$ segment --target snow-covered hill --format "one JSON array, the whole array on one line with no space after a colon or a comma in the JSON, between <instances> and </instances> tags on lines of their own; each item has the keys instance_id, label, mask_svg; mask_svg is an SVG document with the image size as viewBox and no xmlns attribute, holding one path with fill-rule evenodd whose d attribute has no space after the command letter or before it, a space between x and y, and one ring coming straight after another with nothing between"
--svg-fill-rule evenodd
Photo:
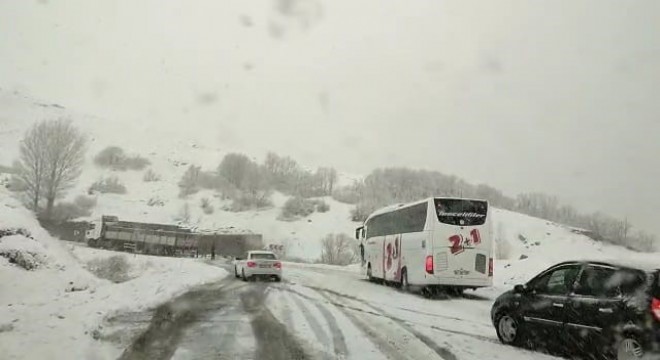
<instances>
[{"instance_id":1,"label":"snow-covered hill","mask_svg":"<svg viewBox=\"0 0 660 360\"><path fill-rule=\"evenodd\" d=\"M225 228L234 231L250 231L263 234L266 243L285 244L289 256L316 260L320 254L320 240L329 233L352 233L357 224L349 220L350 205L337 202L330 198L323 199L331 206L328 213L315 213L304 219L289 222L277 220L287 196L277 193L272 196L274 208L258 211L237 212L223 211L229 202L220 198L213 191L202 191L185 199L179 198L178 182L190 163L201 166L203 170L214 170L225 154L232 151L204 136L204 129L170 128L144 129L141 124L127 124L120 120L106 121L90 116L83 115L18 94L0 90L0 164L9 165L17 155L18 143L23 133L35 121L46 118L71 117L90 137L87 163L78 184L67 195L68 200L87 193L88 187L101 177L116 176L127 186L127 195L97 195L97 203L91 218L97 218L104 214L111 214L127 220L173 223L188 203L191 225L211 229ZM521 273L537 270L555 261L578 257L600 257L643 256L626 249L597 242L574 232L569 228L543 220L508 211L495 209L493 233L499 242L508 246L506 259L499 262L501 266L526 268ZM151 163L150 168L163 178L157 182L143 182L144 171L112 171L96 167L91 160L99 151L111 145L121 146L128 154L136 154L148 158ZM215 209L214 214L205 214L200 207L201 198L208 198ZM162 200L163 206L148 206L151 199ZM340 177L350 182L357 177L345 175ZM519 260L522 255L528 259Z\"/></svg>"},{"instance_id":2,"label":"snow-covered hill","mask_svg":"<svg viewBox=\"0 0 660 360\"><path fill-rule=\"evenodd\" d=\"M127 193L122 195L106 194L97 196L97 204L90 219L96 219L103 215L115 215L126 220L171 223L177 220L187 203L190 214L190 225L208 229L230 229L237 232L249 231L263 234L265 243L286 244L290 256L311 259L317 258L320 254L320 239L330 233L351 233L356 225L349 220L350 205L339 203L330 198L323 199L330 205L330 211L324 214L316 213L302 220L290 222L276 220L287 197L276 192L272 198L275 207L261 211L239 212L222 211L230 202L218 198L214 192L202 191L185 199L179 198L178 182L190 164L201 166L203 170L215 170L225 154L232 151L210 141L204 142L204 129L193 129L141 128L139 124L128 124L117 121L108 122L91 116L78 114L58 106L45 106L42 102L23 95L0 90L0 165L9 165L17 158L19 142L23 134L35 121L61 117L70 117L90 138L86 164L83 173L75 187L69 191L65 200L71 200L80 195L86 195L90 185L102 177L117 176L127 189ZM145 157L152 163L149 168L162 177L160 182L143 182L144 171L113 171L99 168L93 164L93 157L101 150L112 145L120 146L128 153ZM204 214L200 206L201 198L208 198L216 211L211 215ZM350 183L355 180L355 176L342 174L339 182ZM149 200L162 200L163 206L148 206Z\"/></svg>"}]
</instances>

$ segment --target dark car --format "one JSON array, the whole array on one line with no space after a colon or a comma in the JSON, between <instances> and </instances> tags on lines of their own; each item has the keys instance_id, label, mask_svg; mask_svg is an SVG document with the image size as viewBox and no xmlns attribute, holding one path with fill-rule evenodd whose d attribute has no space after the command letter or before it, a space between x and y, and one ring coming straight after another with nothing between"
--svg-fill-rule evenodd
<instances>
[{"instance_id":1,"label":"dark car","mask_svg":"<svg viewBox=\"0 0 660 360\"><path fill-rule=\"evenodd\" d=\"M542 272L524 285L516 285L514 289L503 294L495 301L491 311L491 317L500 341L506 344L549 349L560 349L602 359L632 359L643 358L660 359L660 278L660 258L657 266L647 264L592 261L576 261L560 263Z\"/></svg>"}]
</instances>

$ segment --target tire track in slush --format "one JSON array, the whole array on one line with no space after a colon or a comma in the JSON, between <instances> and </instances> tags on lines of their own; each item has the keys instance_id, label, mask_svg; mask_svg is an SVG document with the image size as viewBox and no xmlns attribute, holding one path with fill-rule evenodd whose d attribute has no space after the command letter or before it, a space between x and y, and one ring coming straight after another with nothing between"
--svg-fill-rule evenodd
<instances>
[{"instance_id":1,"label":"tire track in slush","mask_svg":"<svg viewBox=\"0 0 660 360\"><path fill-rule=\"evenodd\" d=\"M133 341L130 346L126 348L119 358L120 360L169 359L174 354L186 328L190 326L198 320L201 312L205 312L209 307L219 309L225 306L223 300L226 293L234 288L226 279L213 285L196 287L192 290L156 308L148 328Z\"/></svg>"},{"instance_id":2,"label":"tire track in slush","mask_svg":"<svg viewBox=\"0 0 660 360\"><path fill-rule=\"evenodd\" d=\"M335 318L326 307L316 302L316 306L322 314L326 320L330 328L332 335L335 354L337 354L340 358L344 358L348 356L348 350L343 333L340 328Z\"/></svg>"},{"instance_id":3,"label":"tire track in slush","mask_svg":"<svg viewBox=\"0 0 660 360\"><path fill-rule=\"evenodd\" d=\"M377 308L364 300L353 296L322 288L313 286L305 286L319 292L326 292L340 298L343 298L367 305L375 310L369 310L341 303L326 297L326 300L337 307L380 317L389 319L398 322L402 322L408 324L414 324L426 327L436 331L444 332L466 336L477 340L495 344L501 344L498 340L490 337L467 332L449 328L442 327L435 325L420 324L391 315L385 312L380 309L381 313L376 311ZM292 289L282 288L280 289L295 293L309 300L315 301L317 300ZM463 321L462 319L440 315L435 316L441 318L460 320ZM395 309L404 310L408 310L397 307Z\"/></svg>"},{"instance_id":4,"label":"tire track in slush","mask_svg":"<svg viewBox=\"0 0 660 360\"><path fill-rule=\"evenodd\" d=\"M290 286L277 287L281 292L288 292L292 294L297 298L303 298L315 304L326 321L329 327L332 337L334 352L341 358L347 357L349 353L343 332L338 324L337 320L328 309L326 306L320 303L320 299L316 299L292 289ZM335 303L329 302L330 304L335 305Z\"/></svg>"},{"instance_id":5,"label":"tire track in slush","mask_svg":"<svg viewBox=\"0 0 660 360\"><path fill-rule=\"evenodd\" d=\"M388 339L384 338L372 329L372 327L368 325L353 314L352 314L347 310L339 306L336 308L343 313L355 327L368 337L371 342L389 359L398 360L408 360L408 358L402 354L399 349L392 344ZM331 303L335 303L327 294L319 292L318 293Z\"/></svg>"},{"instance_id":6,"label":"tire track in slush","mask_svg":"<svg viewBox=\"0 0 660 360\"><path fill-rule=\"evenodd\" d=\"M330 338L324 330L316 317L311 313L309 309L304 303L298 296L291 296L291 297L295 304L300 310L304 317L306 321L310 326L315 336L321 345L326 349L331 348L330 343ZM325 359L331 360L332 356L326 352L323 353Z\"/></svg>"},{"instance_id":7,"label":"tire track in slush","mask_svg":"<svg viewBox=\"0 0 660 360\"><path fill-rule=\"evenodd\" d=\"M343 296L344 295L331 290L320 288L313 288L330 301L333 300L327 296L328 293L337 297L346 298L360 303L373 309L379 316L383 316L393 321L411 334L443 359L448 360L458 360L458 357L449 349L441 346L424 334L418 331L408 324L405 320L393 316L385 315L387 314L384 310L372 305L369 303L363 300L355 298Z\"/></svg>"},{"instance_id":8,"label":"tire track in slush","mask_svg":"<svg viewBox=\"0 0 660 360\"><path fill-rule=\"evenodd\" d=\"M368 310L340 303L335 301L333 303L335 306L358 312L380 317L387 318L396 322L402 322L406 324L412 324L427 327L433 330L443 332L466 336L477 340L494 344L501 344L498 340L487 336L471 333L450 328L442 327L435 325L430 325L417 323L394 316L387 313L379 313L374 310ZM343 296L333 292L334 291L327 291L330 293L334 293L335 296L341 297L353 300L351 296ZM361 300L357 299L353 301L364 303L362 304L369 304Z\"/></svg>"},{"instance_id":9,"label":"tire track in slush","mask_svg":"<svg viewBox=\"0 0 660 360\"><path fill-rule=\"evenodd\" d=\"M255 354L255 359L284 360L306 360L311 358L296 338L284 324L280 323L265 305L266 292L264 288L257 288L250 292L245 292L240 295L240 300L245 311L253 316L251 322L252 328L257 344L257 348Z\"/></svg>"}]
</instances>

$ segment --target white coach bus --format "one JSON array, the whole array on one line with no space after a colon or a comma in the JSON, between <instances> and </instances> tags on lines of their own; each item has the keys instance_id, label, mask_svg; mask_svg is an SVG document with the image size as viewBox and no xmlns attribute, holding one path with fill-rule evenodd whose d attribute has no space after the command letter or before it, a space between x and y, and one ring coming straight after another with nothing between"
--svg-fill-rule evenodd
<instances>
[{"instance_id":1,"label":"white coach bus","mask_svg":"<svg viewBox=\"0 0 660 360\"><path fill-rule=\"evenodd\" d=\"M415 202L391 206L377 211L370 215L361 227L356 229L356 238L360 241L364 266L369 279L396 283L406 289L411 288L433 289L441 287L459 292L468 289L491 286L493 275L493 250L492 231L488 202L481 200L454 198L431 198Z\"/></svg>"}]
</instances>

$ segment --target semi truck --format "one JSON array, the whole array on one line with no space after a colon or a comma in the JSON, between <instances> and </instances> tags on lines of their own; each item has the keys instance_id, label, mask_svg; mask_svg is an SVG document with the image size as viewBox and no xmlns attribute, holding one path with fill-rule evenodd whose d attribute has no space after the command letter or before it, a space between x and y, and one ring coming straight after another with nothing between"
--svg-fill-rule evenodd
<instances>
[{"instance_id":1,"label":"semi truck","mask_svg":"<svg viewBox=\"0 0 660 360\"><path fill-rule=\"evenodd\" d=\"M127 251L148 254L168 256L203 256L208 254L230 256L234 257L249 251L263 248L262 236L258 234L241 234L219 233L212 231L199 231L177 225L122 221L115 216L103 215L100 220L92 223L90 229L86 232L87 244L91 247L122 251Z\"/></svg>"}]
</instances>

